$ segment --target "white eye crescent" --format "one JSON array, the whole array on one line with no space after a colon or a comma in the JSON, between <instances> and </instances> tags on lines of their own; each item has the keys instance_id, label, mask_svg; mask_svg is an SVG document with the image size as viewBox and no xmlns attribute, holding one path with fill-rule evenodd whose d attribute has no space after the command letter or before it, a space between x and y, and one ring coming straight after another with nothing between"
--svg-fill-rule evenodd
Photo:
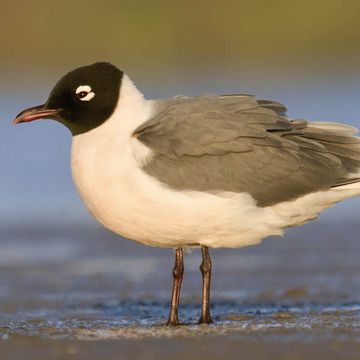
<instances>
[{"instance_id":1,"label":"white eye crescent","mask_svg":"<svg viewBox=\"0 0 360 360\"><path fill-rule=\"evenodd\" d=\"M95 94L90 86L86 85L82 85L78 86L75 92L76 97L81 101L89 101L94 98Z\"/></svg>"}]
</instances>

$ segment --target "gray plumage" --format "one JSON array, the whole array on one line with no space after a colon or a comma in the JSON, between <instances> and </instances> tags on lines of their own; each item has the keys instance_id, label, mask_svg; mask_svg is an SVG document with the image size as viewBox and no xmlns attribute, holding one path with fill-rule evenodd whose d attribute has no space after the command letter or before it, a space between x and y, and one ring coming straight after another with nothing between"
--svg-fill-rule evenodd
<instances>
[{"instance_id":1,"label":"gray plumage","mask_svg":"<svg viewBox=\"0 0 360 360\"><path fill-rule=\"evenodd\" d=\"M358 131L351 126L334 123L309 122L305 120L290 120L285 116L286 108L281 103L265 100L259 100L249 95L229 95L221 96L209 95L197 97L178 97L171 99L158 101L152 118L136 129L134 135L154 152L154 156L142 167L146 172L172 188L181 190L247 192L256 200L259 206L266 206L298 197L314 191L325 190L359 180L353 175L360 169L360 139L353 135Z\"/></svg>"}]
</instances>

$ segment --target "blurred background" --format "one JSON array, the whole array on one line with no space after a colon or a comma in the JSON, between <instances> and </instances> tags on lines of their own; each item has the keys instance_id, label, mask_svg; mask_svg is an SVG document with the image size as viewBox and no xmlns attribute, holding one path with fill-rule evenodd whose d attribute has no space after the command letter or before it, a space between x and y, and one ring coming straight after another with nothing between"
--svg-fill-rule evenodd
<instances>
[{"instance_id":1,"label":"blurred background","mask_svg":"<svg viewBox=\"0 0 360 360\"><path fill-rule=\"evenodd\" d=\"M117 299L125 297L158 296L167 301L170 284L170 269L173 261L169 250L150 249L121 240L100 227L88 214L76 193L72 182L69 163L71 139L67 129L52 121L41 121L26 125L12 126L10 121L24 108L43 103L56 81L65 73L75 67L101 60L110 61L125 71L148 98L156 98L207 93L248 93L282 102L288 107L290 117L345 122L360 127L360 2L355 0L298 1L280 0L264 1L230 0L216 1L200 0L166 1L64 0L0 1L0 61L1 71L0 94L0 266L2 270L0 286L0 301L13 304L35 287L45 303L53 300L49 293L67 294L74 302L95 297ZM226 250L217 252L218 275L214 275L214 298L251 299L269 291L270 300L294 295L289 289L301 289L295 295L308 299L334 299L360 300L360 285L356 275L360 265L357 256L360 250L359 223L360 199L351 199L324 213L318 222L289 231L285 239L269 239L260 247L234 251ZM184 296L192 299L198 292L197 283L185 285ZM189 254L191 271L197 274L198 254ZM166 281L157 284L157 273L159 265ZM2 307L3 311L16 312L18 308ZM137 268L129 259L139 260ZM232 270L236 276L228 280Z\"/></svg>"}]
</instances>

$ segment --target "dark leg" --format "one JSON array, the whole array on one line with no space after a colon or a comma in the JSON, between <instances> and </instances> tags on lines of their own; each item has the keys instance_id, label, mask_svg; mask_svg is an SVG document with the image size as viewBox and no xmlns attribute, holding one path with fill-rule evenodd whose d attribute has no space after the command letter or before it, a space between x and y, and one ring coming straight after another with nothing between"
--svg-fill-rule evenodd
<instances>
[{"instance_id":1,"label":"dark leg","mask_svg":"<svg viewBox=\"0 0 360 360\"><path fill-rule=\"evenodd\" d=\"M202 246L202 262L200 266L200 270L202 274L203 278L202 301L202 307L201 316L198 324L209 324L213 322L210 313L210 293L211 271L212 265L211 260L207 246Z\"/></svg>"},{"instance_id":2,"label":"dark leg","mask_svg":"<svg viewBox=\"0 0 360 360\"><path fill-rule=\"evenodd\" d=\"M178 312L180 293L184 270L183 257L183 252L182 248L177 248L175 254L175 265L173 269L173 285L169 316L168 320L167 325L176 326L180 324L178 317Z\"/></svg>"}]
</instances>

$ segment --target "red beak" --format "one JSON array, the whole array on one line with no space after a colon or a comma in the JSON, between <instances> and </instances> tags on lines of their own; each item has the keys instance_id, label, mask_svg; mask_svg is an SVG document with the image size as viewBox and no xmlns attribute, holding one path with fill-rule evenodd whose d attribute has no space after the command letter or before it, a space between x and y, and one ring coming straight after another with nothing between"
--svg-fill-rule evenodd
<instances>
[{"instance_id":1,"label":"red beak","mask_svg":"<svg viewBox=\"0 0 360 360\"><path fill-rule=\"evenodd\" d=\"M16 117L13 121L13 124L15 124L34 121L35 120L43 118L53 118L59 113L61 109L46 109L44 104L39 106L36 106L25 110L20 113Z\"/></svg>"}]
</instances>

